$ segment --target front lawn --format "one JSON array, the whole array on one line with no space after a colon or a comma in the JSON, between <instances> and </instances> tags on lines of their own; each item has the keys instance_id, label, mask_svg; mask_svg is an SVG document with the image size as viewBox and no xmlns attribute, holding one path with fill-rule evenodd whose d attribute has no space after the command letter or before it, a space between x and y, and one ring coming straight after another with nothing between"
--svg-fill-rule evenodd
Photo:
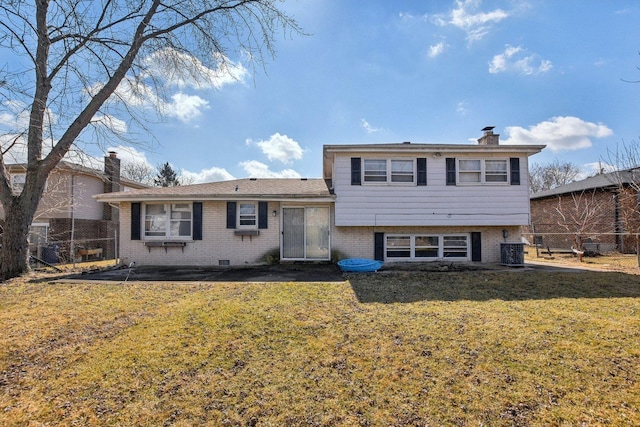
<instances>
[{"instance_id":1,"label":"front lawn","mask_svg":"<svg viewBox=\"0 0 640 427\"><path fill-rule=\"evenodd\" d=\"M177 425L327 425L401 426L430 425L508 426L521 425L640 425L640 289L639 276L608 272L551 273L516 270L507 272L493 271L416 273L396 271L350 276L345 283L311 283L81 284L14 281L0 287L0 425Z\"/></svg>"}]
</instances>

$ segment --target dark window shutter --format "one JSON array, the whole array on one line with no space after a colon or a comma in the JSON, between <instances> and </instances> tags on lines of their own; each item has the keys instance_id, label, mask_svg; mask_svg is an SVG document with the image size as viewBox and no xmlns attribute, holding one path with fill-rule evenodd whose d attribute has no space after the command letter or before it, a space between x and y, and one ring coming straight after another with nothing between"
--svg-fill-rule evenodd
<instances>
[{"instance_id":1,"label":"dark window shutter","mask_svg":"<svg viewBox=\"0 0 640 427\"><path fill-rule=\"evenodd\" d=\"M361 185L361 158L351 158L351 185Z\"/></svg>"},{"instance_id":2,"label":"dark window shutter","mask_svg":"<svg viewBox=\"0 0 640 427\"><path fill-rule=\"evenodd\" d=\"M417 185L420 186L426 186L427 184L427 159L425 158L417 158Z\"/></svg>"},{"instance_id":3,"label":"dark window shutter","mask_svg":"<svg viewBox=\"0 0 640 427\"><path fill-rule=\"evenodd\" d=\"M482 247L481 240L481 232L471 232L471 260L475 262L481 262L482 258L481 247Z\"/></svg>"},{"instance_id":4,"label":"dark window shutter","mask_svg":"<svg viewBox=\"0 0 640 427\"><path fill-rule=\"evenodd\" d=\"M258 228L261 229L267 229L268 227L268 202L259 202L258 205Z\"/></svg>"},{"instance_id":5,"label":"dark window shutter","mask_svg":"<svg viewBox=\"0 0 640 427\"><path fill-rule=\"evenodd\" d=\"M384 261L384 233L383 233L378 232L374 233L374 259L378 261Z\"/></svg>"},{"instance_id":6,"label":"dark window shutter","mask_svg":"<svg viewBox=\"0 0 640 427\"><path fill-rule=\"evenodd\" d=\"M131 204L131 240L141 240L141 203L137 202Z\"/></svg>"},{"instance_id":7,"label":"dark window shutter","mask_svg":"<svg viewBox=\"0 0 640 427\"><path fill-rule=\"evenodd\" d=\"M520 159L518 158L510 158L510 175L511 185L520 185Z\"/></svg>"},{"instance_id":8,"label":"dark window shutter","mask_svg":"<svg viewBox=\"0 0 640 427\"><path fill-rule=\"evenodd\" d=\"M451 185L455 186L456 184L456 159L454 158L446 158L446 185Z\"/></svg>"},{"instance_id":9,"label":"dark window shutter","mask_svg":"<svg viewBox=\"0 0 640 427\"><path fill-rule=\"evenodd\" d=\"M236 202L227 202L227 229L235 229L236 227Z\"/></svg>"},{"instance_id":10,"label":"dark window shutter","mask_svg":"<svg viewBox=\"0 0 640 427\"><path fill-rule=\"evenodd\" d=\"M202 240L203 205L202 202L194 202L192 207L193 213L193 229L192 236L193 240Z\"/></svg>"}]
</instances>

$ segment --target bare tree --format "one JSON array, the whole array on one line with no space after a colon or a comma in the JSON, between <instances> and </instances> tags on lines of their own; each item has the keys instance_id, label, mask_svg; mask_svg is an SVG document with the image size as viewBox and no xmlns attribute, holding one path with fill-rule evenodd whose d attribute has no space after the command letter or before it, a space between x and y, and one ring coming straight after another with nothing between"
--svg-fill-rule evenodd
<instances>
[{"instance_id":1,"label":"bare tree","mask_svg":"<svg viewBox=\"0 0 640 427\"><path fill-rule=\"evenodd\" d=\"M607 215L608 209L606 209L607 203L612 203L610 194L595 190L585 190L581 192L573 193L567 197L558 196L558 202L554 209L557 214L557 224L569 233L573 235L574 245L573 247L577 253L579 261L582 261L585 239L596 237L598 233L602 232L603 227L607 227L611 222Z\"/></svg>"},{"instance_id":2,"label":"bare tree","mask_svg":"<svg viewBox=\"0 0 640 427\"><path fill-rule=\"evenodd\" d=\"M529 173L530 193L534 193L555 188L575 181L581 173L581 169L576 165L570 162L564 162L557 159L547 164L535 163L531 165Z\"/></svg>"},{"instance_id":3,"label":"bare tree","mask_svg":"<svg viewBox=\"0 0 640 427\"><path fill-rule=\"evenodd\" d=\"M121 177L140 183L148 185L153 185L153 181L155 176L155 169L146 163L144 162L129 162L123 164L121 168Z\"/></svg>"},{"instance_id":4,"label":"bare tree","mask_svg":"<svg viewBox=\"0 0 640 427\"><path fill-rule=\"evenodd\" d=\"M606 161L613 167L614 171L608 175L612 181L618 188L618 202L620 206L620 220L621 224L628 233L635 234L636 252L638 257L637 262L638 267L640 267L640 142L634 140L629 143L624 142L613 149L608 150Z\"/></svg>"},{"instance_id":5,"label":"bare tree","mask_svg":"<svg viewBox=\"0 0 640 427\"><path fill-rule=\"evenodd\" d=\"M28 233L48 176L72 147L82 149L104 130L121 131L126 120L144 122L137 112L144 109L149 99L156 99L159 106L166 97L161 85L167 79L193 82L197 85L215 87L215 81L224 73L230 76L235 64L227 56L232 52L243 54L255 63L263 63L265 53L274 55L275 32L282 30L297 34L301 32L295 21L278 8L279 0L105 0L88 2L83 0L0 1L0 48L11 52L15 59L0 70L0 100L4 101L0 114L10 113L16 116L15 128L4 133L0 140L0 199L6 215L0 258L0 275L4 280L28 271ZM24 189L19 193L12 190L5 162L8 151L21 145L26 153L26 175Z\"/></svg>"}]
</instances>

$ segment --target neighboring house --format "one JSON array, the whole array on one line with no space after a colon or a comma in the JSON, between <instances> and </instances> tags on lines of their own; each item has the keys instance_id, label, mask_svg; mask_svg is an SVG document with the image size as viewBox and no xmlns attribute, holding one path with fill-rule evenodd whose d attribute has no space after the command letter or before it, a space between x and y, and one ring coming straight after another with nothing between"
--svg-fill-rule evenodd
<instances>
[{"instance_id":1,"label":"neighboring house","mask_svg":"<svg viewBox=\"0 0 640 427\"><path fill-rule=\"evenodd\" d=\"M640 182L640 171L636 170L623 171L596 175L592 177L531 195L531 225L523 230L529 241L545 249L557 250L574 248L600 252L619 251L623 253L636 253L636 235L640 230L640 213L637 187Z\"/></svg>"},{"instance_id":2,"label":"neighboring house","mask_svg":"<svg viewBox=\"0 0 640 427\"><path fill-rule=\"evenodd\" d=\"M157 188L98 195L97 200L107 203L118 203L120 207L120 253L125 263L156 265L243 265L260 263L274 253L285 261L322 261L350 257L374 258L386 261L425 261L442 260L487 262L500 262L500 241L520 242L520 227L529 223L528 156L539 152L544 146L503 146L490 128L485 128L485 135L472 145L443 145L406 143L365 145L325 145L323 151L323 179L246 179L167 188Z\"/></svg>"},{"instance_id":3,"label":"neighboring house","mask_svg":"<svg viewBox=\"0 0 640 427\"><path fill-rule=\"evenodd\" d=\"M92 196L98 194L115 191L126 191L143 188L148 186L120 178L120 162L115 152L111 152L104 158L104 172L64 161L57 166L49 176L30 230L29 242L31 254L55 263L58 255L68 261L72 238L76 249L76 258L91 256L113 258L115 254L115 242L119 216L116 207L96 201ZM20 191L24 185L25 175L25 166L21 164L11 164L7 166L14 191ZM0 220L4 219L4 210L0 203Z\"/></svg>"}]
</instances>

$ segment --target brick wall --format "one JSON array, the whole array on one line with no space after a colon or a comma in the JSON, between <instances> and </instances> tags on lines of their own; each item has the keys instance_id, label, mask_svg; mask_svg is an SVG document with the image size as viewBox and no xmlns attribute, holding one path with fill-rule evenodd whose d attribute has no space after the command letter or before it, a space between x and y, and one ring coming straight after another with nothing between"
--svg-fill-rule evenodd
<instances>
[{"instance_id":1,"label":"brick wall","mask_svg":"<svg viewBox=\"0 0 640 427\"><path fill-rule=\"evenodd\" d=\"M563 195L531 200L531 227L525 227L522 232L532 240L534 235L541 239L542 246L554 249L568 249L576 246L576 235L580 235L583 240L628 253L635 253L635 238L631 233L636 233L640 226L640 216L637 209L638 203L637 193L631 189L627 188L622 190L591 190L579 193Z\"/></svg>"},{"instance_id":2,"label":"brick wall","mask_svg":"<svg viewBox=\"0 0 640 427\"><path fill-rule=\"evenodd\" d=\"M357 258L372 258L374 254L374 232L401 234L447 234L481 232L482 254L482 262L489 263L500 263L500 242L521 242L520 227L514 226L506 227L391 227L336 227L333 232L333 249L340 252L344 257ZM508 232L507 240L503 236L503 229Z\"/></svg>"},{"instance_id":3,"label":"brick wall","mask_svg":"<svg viewBox=\"0 0 640 427\"><path fill-rule=\"evenodd\" d=\"M187 240L185 248L145 248L143 240L131 241L131 203L121 203L120 218L120 231L121 237L120 256L125 264L135 262L140 265L179 265L190 266L197 265L206 266L219 265L221 261L228 261L230 265L248 265L260 263L265 254L274 250L278 250L280 242L280 214L279 203L270 202L268 206L268 228L259 230L260 234L256 236L239 236L235 234L235 229L226 229L226 201L211 201L203 203L203 239L198 241ZM279 213L275 218L270 213L275 210Z\"/></svg>"}]
</instances>

